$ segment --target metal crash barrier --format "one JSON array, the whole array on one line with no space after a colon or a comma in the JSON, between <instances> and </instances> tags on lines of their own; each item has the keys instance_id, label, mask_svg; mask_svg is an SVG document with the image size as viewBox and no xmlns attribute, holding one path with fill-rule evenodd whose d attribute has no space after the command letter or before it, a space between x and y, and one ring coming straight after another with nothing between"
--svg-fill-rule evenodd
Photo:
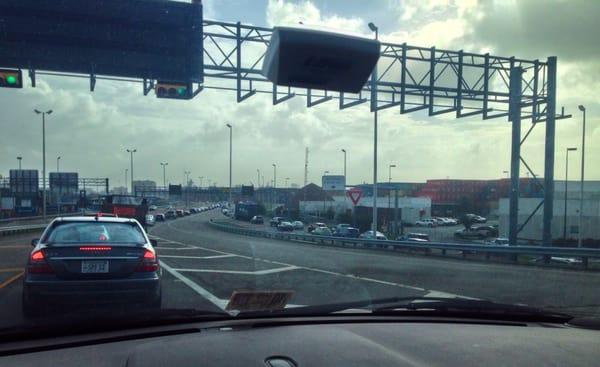
<instances>
[{"instance_id":1,"label":"metal crash barrier","mask_svg":"<svg viewBox=\"0 0 600 367\"><path fill-rule=\"evenodd\" d=\"M553 264L569 266L580 269L590 269L590 259L600 259L600 249L532 246L499 246L480 244L463 244L432 242L421 243L406 241L378 240L317 235L289 232L271 232L247 228L219 222L211 219L210 224L214 228L231 233L249 236L269 238L288 241L301 242L338 247L357 248L385 251L415 251L430 255L448 256L452 253L459 254L464 258L480 256L482 260L489 260L494 256L502 258L516 264L542 264L546 265ZM596 268L600 271L600 261Z\"/></svg>"}]
</instances>

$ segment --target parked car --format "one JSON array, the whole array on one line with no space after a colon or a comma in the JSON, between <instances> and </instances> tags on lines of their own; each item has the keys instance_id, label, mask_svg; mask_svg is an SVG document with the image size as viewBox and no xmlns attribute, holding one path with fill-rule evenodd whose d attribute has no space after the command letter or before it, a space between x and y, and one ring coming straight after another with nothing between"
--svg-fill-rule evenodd
<instances>
[{"instance_id":1,"label":"parked car","mask_svg":"<svg viewBox=\"0 0 600 367\"><path fill-rule=\"evenodd\" d=\"M465 229L461 229L454 232L454 236L457 238L464 239L482 239L486 238L486 233L482 231L478 231L464 228Z\"/></svg>"},{"instance_id":2,"label":"parked car","mask_svg":"<svg viewBox=\"0 0 600 367\"><path fill-rule=\"evenodd\" d=\"M310 224L307 228L307 231L310 233L317 228L322 227L327 227L325 223L318 222Z\"/></svg>"},{"instance_id":3,"label":"parked car","mask_svg":"<svg viewBox=\"0 0 600 367\"><path fill-rule=\"evenodd\" d=\"M181 209L177 209L175 212L177 217L184 217L184 211Z\"/></svg>"},{"instance_id":4,"label":"parked car","mask_svg":"<svg viewBox=\"0 0 600 367\"><path fill-rule=\"evenodd\" d=\"M498 228L497 228L493 226L476 226L471 228L473 230L478 231L484 233L486 237L497 237L499 233L498 232Z\"/></svg>"},{"instance_id":5,"label":"parked car","mask_svg":"<svg viewBox=\"0 0 600 367\"><path fill-rule=\"evenodd\" d=\"M332 236L332 232L328 227L324 226L317 226L319 227L315 227L310 233L314 235L327 236Z\"/></svg>"},{"instance_id":6,"label":"parked car","mask_svg":"<svg viewBox=\"0 0 600 367\"><path fill-rule=\"evenodd\" d=\"M250 223L255 224L263 224L264 222L264 218L262 216L258 215L251 217Z\"/></svg>"},{"instance_id":7,"label":"parked car","mask_svg":"<svg viewBox=\"0 0 600 367\"><path fill-rule=\"evenodd\" d=\"M150 205L148 208L149 211L153 211L157 210L157 206L155 205Z\"/></svg>"},{"instance_id":8,"label":"parked car","mask_svg":"<svg viewBox=\"0 0 600 367\"><path fill-rule=\"evenodd\" d=\"M469 213L471 214L466 214L466 217L470 219L472 223L485 223L487 222L487 218L475 214Z\"/></svg>"},{"instance_id":9,"label":"parked car","mask_svg":"<svg viewBox=\"0 0 600 367\"><path fill-rule=\"evenodd\" d=\"M509 246L509 240L506 238L502 238L498 237L500 238L496 238L490 241L487 241L486 244L494 246Z\"/></svg>"},{"instance_id":10,"label":"parked car","mask_svg":"<svg viewBox=\"0 0 600 367\"><path fill-rule=\"evenodd\" d=\"M166 219L164 214L157 214L155 215L155 219L158 223L158 221L165 221L165 219Z\"/></svg>"},{"instance_id":11,"label":"parked car","mask_svg":"<svg viewBox=\"0 0 600 367\"><path fill-rule=\"evenodd\" d=\"M360 238L367 239L386 240L387 240L387 237L382 233L378 231L375 232L375 231L370 230L365 232L360 235Z\"/></svg>"},{"instance_id":12,"label":"parked car","mask_svg":"<svg viewBox=\"0 0 600 367\"><path fill-rule=\"evenodd\" d=\"M304 229L304 223L300 221L293 221L292 224L295 230L300 230Z\"/></svg>"},{"instance_id":13,"label":"parked car","mask_svg":"<svg viewBox=\"0 0 600 367\"><path fill-rule=\"evenodd\" d=\"M294 227L292 223L287 221L283 221L277 225L277 230L282 231L293 231L294 229Z\"/></svg>"},{"instance_id":14,"label":"parked car","mask_svg":"<svg viewBox=\"0 0 600 367\"><path fill-rule=\"evenodd\" d=\"M438 225L438 223L436 220L432 219L423 219L415 221L415 225L418 227L434 227Z\"/></svg>"},{"instance_id":15,"label":"parked car","mask_svg":"<svg viewBox=\"0 0 600 367\"><path fill-rule=\"evenodd\" d=\"M172 210L169 210L165 212L165 218L168 219L175 219L177 216L176 211Z\"/></svg>"},{"instance_id":16,"label":"parked car","mask_svg":"<svg viewBox=\"0 0 600 367\"><path fill-rule=\"evenodd\" d=\"M272 227L276 227L283 221L283 217L276 217L278 216L274 217L270 220L270 226Z\"/></svg>"},{"instance_id":17,"label":"parked car","mask_svg":"<svg viewBox=\"0 0 600 367\"><path fill-rule=\"evenodd\" d=\"M337 237L354 238L358 238L360 234L359 230L356 228L347 226L340 229L336 227L336 229L333 233L333 235Z\"/></svg>"},{"instance_id":18,"label":"parked car","mask_svg":"<svg viewBox=\"0 0 600 367\"><path fill-rule=\"evenodd\" d=\"M197 209L195 208L190 208L189 211L191 214L195 214L197 213Z\"/></svg>"},{"instance_id":19,"label":"parked car","mask_svg":"<svg viewBox=\"0 0 600 367\"><path fill-rule=\"evenodd\" d=\"M401 241L422 242L430 242L430 238L428 234L418 233L407 233L406 235L398 237L397 240Z\"/></svg>"}]
</instances>

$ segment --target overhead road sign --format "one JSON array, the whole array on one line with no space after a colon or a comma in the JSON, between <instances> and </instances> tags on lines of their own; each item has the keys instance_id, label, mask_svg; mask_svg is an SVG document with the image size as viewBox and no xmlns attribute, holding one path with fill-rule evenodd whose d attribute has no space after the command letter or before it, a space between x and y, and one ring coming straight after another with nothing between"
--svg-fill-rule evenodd
<instances>
[{"instance_id":1,"label":"overhead road sign","mask_svg":"<svg viewBox=\"0 0 600 367\"><path fill-rule=\"evenodd\" d=\"M33 70L110 76L201 83L203 79L202 5L198 2L189 3L149 0L0 0L0 66Z\"/></svg>"},{"instance_id":2,"label":"overhead road sign","mask_svg":"<svg viewBox=\"0 0 600 367\"><path fill-rule=\"evenodd\" d=\"M345 92L357 93L362 89L380 56L380 44L377 40L343 34L304 28L288 27L275 27L271 36L271 40L265 55L262 72L265 77L277 85Z\"/></svg>"}]
</instances>

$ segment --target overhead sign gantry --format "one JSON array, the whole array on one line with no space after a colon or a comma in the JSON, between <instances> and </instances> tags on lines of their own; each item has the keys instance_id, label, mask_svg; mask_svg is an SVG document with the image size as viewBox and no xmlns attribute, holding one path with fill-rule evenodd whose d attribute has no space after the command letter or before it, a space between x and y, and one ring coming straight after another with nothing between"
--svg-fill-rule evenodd
<instances>
[{"instance_id":1,"label":"overhead sign gantry","mask_svg":"<svg viewBox=\"0 0 600 367\"><path fill-rule=\"evenodd\" d=\"M543 205L543 244L552 244L551 227L553 213L554 181L555 121L571 117L556 109L557 61L555 56L544 60L532 60L410 45L382 42L377 69L383 71L367 81L358 93L350 93L275 85L263 73L264 60L274 29L238 23L203 20L201 2L186 3L143 0L107 0L100 2L85 0L0 0L0 67L28 70L33 87L36 74L89 76L91 91L100 79L132 81L142 83L144 95L154 89L157 96L190 100L204 89L232 90L236 92L237 102L241 102L259 93L271 94L274 106L292 98L305 97L308 108L337 99L339 109L351 108L368 102L371 112L395 107L400 114L422 111L431 116L452 113L457 118L479 116L483 119L506 118L512 125L510 213L509 236L512 243L516 243L518 233ZM523 223L517 223L520 166L521 162L544 191L544 199L536 209ZM537 124L545 122L545 164L543 184L537 177L520 154L520 148ZM21 7L29 7L34 17L47 27L61 19L66 25L50 35L30 34L31 19ZM89 12L75 20L72 12L84 10L86 5L104 3L113 10L103 9L104 17ZM128 28L123 39L112 28L102 40L89 32L116 26L120 30ZM73 48L84 51L75 64L57 62L61 56L73 54ZM521 137L521 123L527 119L531 122L525 134ZM63 42L62 46L44 47L44 41ZM55 8L58 3L70 5L63 8ZM115 8L129 17L116 15ZM127 53L128 57L115 57Z\"/></svg>"}]
</instances>

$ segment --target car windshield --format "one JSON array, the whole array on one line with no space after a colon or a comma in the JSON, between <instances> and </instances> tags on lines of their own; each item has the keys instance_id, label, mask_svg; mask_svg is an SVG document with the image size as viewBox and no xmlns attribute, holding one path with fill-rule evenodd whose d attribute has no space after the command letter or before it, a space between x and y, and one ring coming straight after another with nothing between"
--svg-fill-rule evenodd
<instances>
[{"instance_id":1,"label":"car windshield","mask_svg":"<svg viewBox=\"0 0 600 367\"><path fill-rule=\"evenodd\" d=\"M325 313L312 306L405 297L482 300L600 319L600 48L597 38L600 1L522 0L505 1L183 0L0 0L0 338L3 328L67 325L113 318L117 325L138 317L157 322L199 314L241 319L252 312L266 318L283 311Z\"/></svg>"},{"instance_id":2,"label":"car windshield","mask_svg":"<svg viewBox=\"0 0 600 367\"><path fill-rule=\"evenodd\" d=\"M64 222L51 227L48 234L41 241L50 244L79 244L92 243L115 244L142 244L146 242L144 236L137 225L133 225L128 223L100 222Z\"/></svg>"}]
</instances>

